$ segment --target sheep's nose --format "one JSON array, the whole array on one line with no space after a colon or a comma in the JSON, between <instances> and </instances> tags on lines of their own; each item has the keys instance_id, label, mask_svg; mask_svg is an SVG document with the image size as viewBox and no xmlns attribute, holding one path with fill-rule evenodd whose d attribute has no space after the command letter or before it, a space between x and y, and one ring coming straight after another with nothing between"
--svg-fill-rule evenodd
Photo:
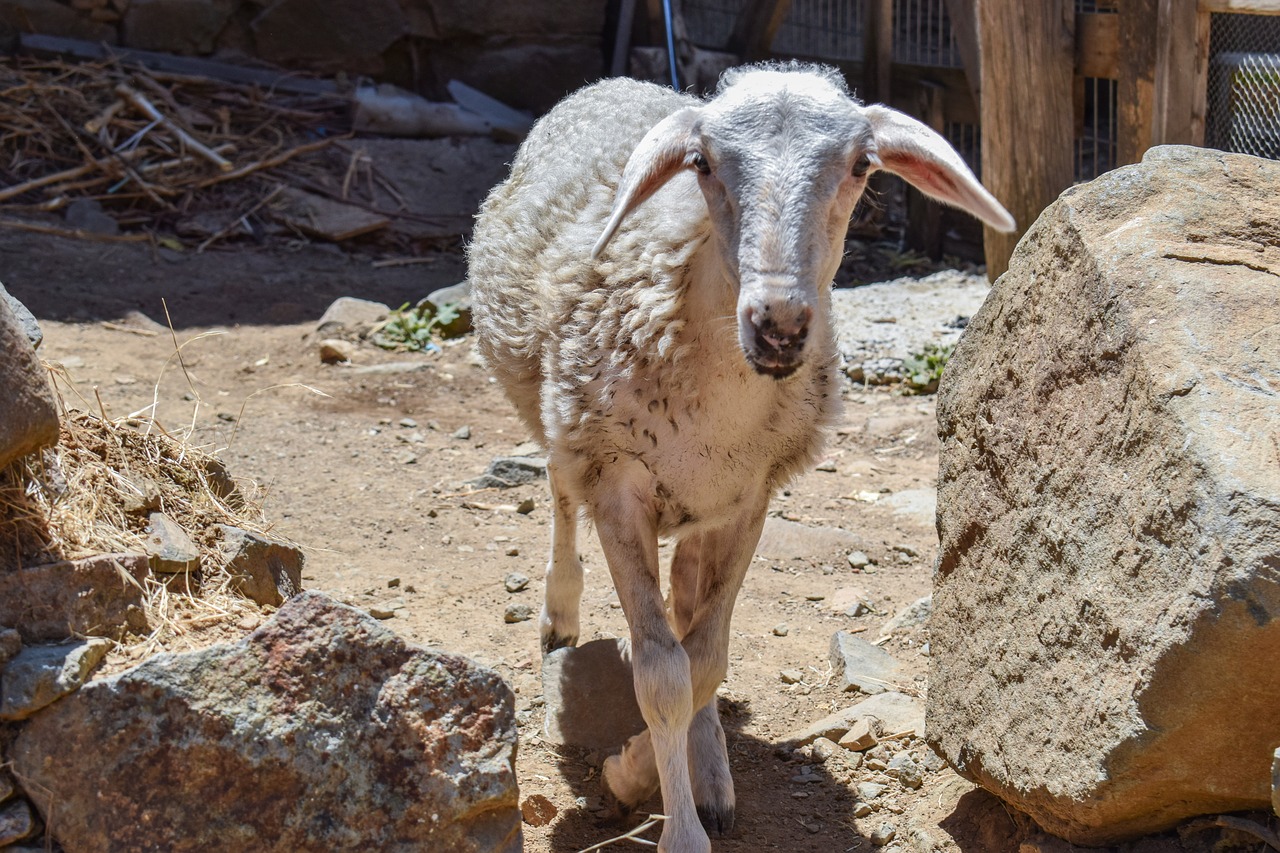
<instances>
[{"instance_id":1,"label":"sheep's nose","mask_svg":"<svg viewBox=\"0 0 1280 853\"><path fill-rule=\"evenodd\" d=\"M745 310L746 325L751 331L751 346L747 354L750 361L757 372L781 378L792 374L803 362L803 351L813 313L813 309L802 301L791 299L780 299L749 306Z\"/></svg>"}]
</instances>

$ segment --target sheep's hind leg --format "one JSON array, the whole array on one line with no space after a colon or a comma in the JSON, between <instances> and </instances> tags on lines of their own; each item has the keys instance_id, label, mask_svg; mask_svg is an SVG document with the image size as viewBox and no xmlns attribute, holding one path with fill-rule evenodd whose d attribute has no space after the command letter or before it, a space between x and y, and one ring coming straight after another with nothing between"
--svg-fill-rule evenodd
<instances>
[{"instance_id":1,"label":"sheep's hind leg","mask_svg":"<svg viewBox=\"0 0 1280 853\"><path fill-rule=\"evenodd\" d=\"M576 550L577 518L577 506L565 492L557 476L557 465L548 463L548 472L553 502L551 557L546 571L544 603L540 619L540 632L543 654L561 647L577 645L580 629L580 600L584 589L583 570Z\"/></svg>"},{"instance_id":2,"label":"sheep's hind leg","mask_svg":"<svg viewBox=\"0 0 1280 853\"><path fill-rule=\"evenodd\" d=\"M735 799L725 738L717 710L717 701L714 695L694 715L689 734L689 761L694 800L701 822L709 834L726 836L734 823ZM699 602L699 581L702 562L702 535L693 535L680 540L672 559L671 570L671 618L677 635L683 638L689 629ZM643 761L638 757L632 762L637 766L643 766ZM628 744L627 754L632 752L632 745Z\"/></svg>"}]
</instances>

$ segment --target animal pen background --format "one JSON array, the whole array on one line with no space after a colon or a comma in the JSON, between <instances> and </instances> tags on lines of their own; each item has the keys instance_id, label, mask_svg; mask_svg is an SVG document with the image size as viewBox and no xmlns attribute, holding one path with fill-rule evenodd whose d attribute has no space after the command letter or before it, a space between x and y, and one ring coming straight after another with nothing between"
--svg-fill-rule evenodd
<instances>
[{"instance_id":1,"label":"animal pen background","mask_svg":"<svg viewBox=\"0 0 1280 853\"><path fill-rule=\"evenodd\" d=\"M1280 158L1280 4L1273 0L1164 0L1163 10L1157 0L1065 0L1074 5L1071 180L1080 183L1139 158L1148 146L1166 141L1186 142L1270 158ZM717 51L730 45L736 23L753 6L789 7L772 36L771 55L805 58L839 65L863 99L887 101L929 123L947 137L981 178L983 165L979 78L988 87L1003 85L979 62L976 29L981 2L999 6L1003 0L783 0L683 0L684 23L694 44ZM1139 86L1161 85L1157 58L1133 70L1131 37L1142 26L1172 30L1155 38L1195 45L1176 61L1197 66L1192 84L1175 96L1191 102L1180 106L1191 115L1189 133L1166 133L1143 124L1149 104L1127 105L1146 96L1121 83L1126 71L1139 77ZM908 221L907 244L940 255L940 237L921 233L930 226L918 217ZM964 25L969 26L970 64L965 63ZM1027 3L1051 16L1054 3ZM952 13L965 17L958 34ZM1024 213L1018 217L1024 229L1031 224Z\"/></svg>"}]
</instances>

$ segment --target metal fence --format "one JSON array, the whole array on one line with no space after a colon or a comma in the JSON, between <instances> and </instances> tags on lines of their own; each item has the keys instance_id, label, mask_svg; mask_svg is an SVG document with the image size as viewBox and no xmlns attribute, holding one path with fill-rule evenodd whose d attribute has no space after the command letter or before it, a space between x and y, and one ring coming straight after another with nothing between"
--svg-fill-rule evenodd
<instances>
[{"instance_id":1,"label":"metal fence","mask_svg":"<svg viewBox=\"0 0 1280 853\"><path fill-rule=\"evenodd\" d=\"M1280 160L1280 17L1243 14L1213 14L1210 25L1210 60L1208 74L1206 143L1209 147Z\"/></svg>"}]
</instances>

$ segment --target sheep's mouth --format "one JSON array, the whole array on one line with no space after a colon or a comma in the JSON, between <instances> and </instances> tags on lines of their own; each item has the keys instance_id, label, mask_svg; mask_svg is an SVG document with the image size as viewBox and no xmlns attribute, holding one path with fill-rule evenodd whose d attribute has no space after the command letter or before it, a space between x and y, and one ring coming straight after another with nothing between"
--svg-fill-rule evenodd
<instances>
[{"instance_id":1,"label":"sheep's mouth","mask_svg":"<svg viewBox=\"0 0 1280 853\"><path fill-rule=\"evenodd\" d=\"M758 374L768 376L780 380L789 377L795 373L803 363L803 358L798 356L793 357L783 354L766 354L746 352L747 361Z\"/></svg>"}]
</instances>

